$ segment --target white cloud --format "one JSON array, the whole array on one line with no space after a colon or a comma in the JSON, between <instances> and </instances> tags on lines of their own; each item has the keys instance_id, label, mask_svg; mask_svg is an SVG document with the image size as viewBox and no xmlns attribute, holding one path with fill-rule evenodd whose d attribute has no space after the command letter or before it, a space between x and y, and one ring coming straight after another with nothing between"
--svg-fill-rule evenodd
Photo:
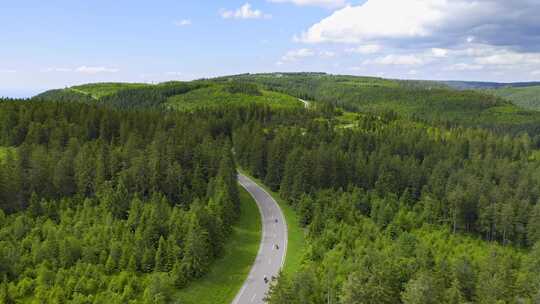
<instances>
[{"instance_id":1,"label":"white cloud","mask_svg":"<svg viewBox=\"0 0 540 304\"><path fill-rule=\"evenodd\" d=\"M447 56L449 52L447 49L437 48L432 48L431 51L433 56L438 58L447 57Z\"/></svg>"},{"instance_id":2,"label":"white cloud","mask_svg":"<svg viewBox=\"0 0 540 304\"><path fill-rule=\"evenodd\" d=\"M13 69L0 69L0 73L16 73L17 71Z\"/></svg>"},{"instance_id":3,"label":"white cloud","mask_svg":"<svg viewBox=\"0 0 540 304\"><path fill-rule=\"evenodd\" d=\"M490 65L521 65L540 64L540 53L519 53L512 51L503 49L498 51L494 54L486 56L476 58L475 62L479 64Z\"/></svg>"},{"instance_id":4,"label":"white cloud","mask_svg":"<svg viewBox=\"0 0 540 304\"><path fill-rule=\"evenodd\" d=\"M109 73L114 73L119 72L119 69L116 68L102 67L82 66L81 66L74 70L77 72L85 74L90 74Z\"/></svg>"},{"instance_id":5,"label":"white cloud","mask_svg":"<svg viewBox=\"0 0 540 304\"><path fill-rule=\"evenodd\" d=\"M281 58L281 62L287 62L296 61L302 58L311 57L315 55L315 52L312 50L307 48L303 48L301 49L293 50L289 51Z\"/></svg>"},{"instance_id":6,"label":"white cloud","mask_svg":"<svg viewBox=\"0 0 540 304\"><path fill-rule=\"evenodd\" d=\"M482 65L478 65L466 63L458 63L451 66L445 69L448 71L475 71L482 70L484 67Z\"/></svg>"},{"instance_id":7,"label":"white cloud","mask_svg":"<svg viewBox=\"0 0 540 304\"><path fill-rule=\"evenodd\" d=\"M533 46L540 47L540 25L538 21L537 13L540 9L540 1L534 0L418 0L368 0L361 4L352 6L348 5L313 25L300 36L299 40L310 43L334 42L341 43L358 43L390 41L402 45L408 42L415 42L419 41L444 44L469 41L469 43L477 41L495 45L507 45L525 48Z\"/></svg>"},{"instance_id":8,"label":"white cloud","mask_svg":"<svg viewBox=\"0 0 540 304\"><path fill-rule=\"evenodd\" d=\"M273 17L269 14L265 14L260 10L256 9L252 9L251 4L246 3L236 10L221 10L220 14L222 18L227 19L269 19Z\"/></svg>"},{"instance_id":9,"label":"white cloud","mask_svg":"<svg viewBox=\"0 0 540 304\"><path fill-rule=\"evenodd\" d=\"M416 55L385 55L387 56L380 57L373 59L366 60L362 63L365 65L374 65L372 64L381 65L420 65L424 64L424 60Z\"/></svg>"},{"instance_id":10,"label":"white cloud","mask_svg":"<svg viewBox=\"0 0 540 304\"><path fill-rule=\"evenodd\" d=\"M173 22L174 25L179 27L183 27L192 25L192 21L189 19L184 19L182 20L178 20Z\"/></svg>"},{"instance_id":11,"label":"white cloud","mask_svg":"<svg viewBox=\"0 0 540 304\"><path fill-rule=\"evenodd\" d=\"M430 26L440 20L442 14L433 3L444 0L429 1L421 0L369 0L361 6L348 6L335 12L330 16L314 25L301 35L300 40L308 43L335 42L356 43L383 38L416 37L426 36L431 33Z\"/></svg>"},{"instance_id":12,"label":"white cloud","mask_svg":"<svg viewBox=\"0 0 540 304\"><path fill-rule=\"evenodd\" d=\"M319 54L320 57L323 58L332 58L336 56L336 53L331 51L320 51Z\"/></svg>"},{"instance_id":13,"label":"white cloud","mask_svg":"<svg viewBox=\"0 0 540 304\"><path fill-rule=\"evenodd\" d=\"M349 48L345 50L346 52L350 53L369 54L373 54L381 51L382 50L382 46L375 44L366 44L368 45L363 45L353 48Z\"/></svg>"},{"instance_id":14,"label":"white cloud","mask_svg":"<svg viewBox=\"0 0 540 304\"><path fill-rule=\"evenodd\" d=\"M338 8L343 7L347 4L345 0L268 0L269 2L280 3L292 3L299 6L317 6L329 8Z\"/></svg>"},{"instance_id":15,"label":"white cloud","mask_svg":"<svg viewBox=\"0 0 540 304\"><path fill-rule=\"evenodd\" d=\"M536 76L540 75L540 70L535 70L537 71L533 71L532 70L531 75Z\"/></svg>"},{"instance_id":16,"label":"white cloud","mask_svg":"<svg viewBox=\"0 0 540 304\"><path fill-rule=\"evenodd\" d=\"M63 72L63 73L67 72L71 72L74 71L70 68L58 67L48 67L50 68L43 69L42 72Z\"/></svg>"}]
</instances>

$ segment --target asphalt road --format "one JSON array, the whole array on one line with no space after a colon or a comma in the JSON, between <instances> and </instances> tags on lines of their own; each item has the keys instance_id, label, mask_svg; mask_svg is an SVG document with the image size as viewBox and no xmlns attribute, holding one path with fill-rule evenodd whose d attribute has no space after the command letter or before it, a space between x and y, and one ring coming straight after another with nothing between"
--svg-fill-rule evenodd
<instances>
[{"instance_id":1,"label":"asphalt road","mask_svg":"<svg viewBox=\"0 0 540 304\"><path fill-rule=\"evenodd\" d=\"M262 236L258 254L247 279L241 289L232 303L235 304L251 304L264 303L264 298L271 282L265 283L264 280L265 275L270 281L273 276L277 276L284 263L287 246L287 226L282 212L279 206L276 202L267 192L246 176L239 174L238 179L240 185L248 191L257 203L261 215L262 223Z\"/></svg>"},{"instance_id":2,"label":"asphalt road","mask_svg":"<svg viewBox=\"0 0 540 304\"><path fill-rule=\"evenodd\" d=\"M304 104L305 108L309 108L309 102L305 100L301 99L298 100L300 101Z\"/></svg>"}]
</instances>

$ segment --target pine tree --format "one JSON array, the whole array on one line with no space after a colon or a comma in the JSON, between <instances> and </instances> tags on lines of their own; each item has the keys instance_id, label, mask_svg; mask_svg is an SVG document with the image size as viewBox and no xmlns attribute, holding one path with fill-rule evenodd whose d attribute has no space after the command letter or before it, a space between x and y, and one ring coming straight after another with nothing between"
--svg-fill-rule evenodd
<instances>
[{"instance_id":1,"label":"pine tree","mask_svg":"<svg viewBox=\"0 0 540 304\"><path fill-rule=\"evenodd\" d=\"M113 257L110 254L105 264L105 268L108 274L112 274L116 272L116 264Z\"/></svg>"},{"instance_id":2,"label":"pine tree","mask_svg":"<svg viewBox=\"0 0 540 304\"><path fill-rule=\"evenodd\" d=\"M1 284L0 285L0 303L7 304L15 304L15 302L11 295L9 291L9 288L7 278L5 275L4 278Z\"/></svg>"},{"instance_id":3,"label":"pine tree","mask_svg":"<svg viewBox=\"0 0 540 304\"><path fill-rule=\"evenodd\" d=\"M28 210L31 216L35 218L43 214L43 209L42 211L41 203L39 199L37 194L34 192L32 192L32 194L30 198Z\"/></svg>"},{"instance_id":4,"label":"pine tree","mask_svg":"<svg viewBox=\"0 0 540 304\"><path fill-rule=\"evenodd\" d=\"M148 273L152 272L154 268L155 258L155 249L154 251L152 247L148 247L144 249L141 262L141 269L143 272Z\"/></svg>"},{"instance_id":5,"label":"pine tree","mask_svg":"<svg viewBox=\"0 0 540 304\"><path fill-rule=\"evenodd\" d=\"M176 261L173 266L171 273L171 276L173 280L174 284L177 288L181 288L185 286L187 282L187 279L184 270L185 268L180 261Z\"/></svg>"},{"instance_id":6,"label":"pine tree","mask_svg":"<svg viewBox=\"0 0 540 304\"><path fill-rule=\"evenodd\" d=\"M158 248L155 255L155 260L154 264L155 266L154 271L161 272L167 272L171 269L168 268L168 262L167 258L168 254L167 244L162 236L161 238L160 236Z\"/></svg>"},{"instance_id":7,"label":"pine tree","mask_svg":"<svg viewBox=\"0 0 540 304\"><path fill-rule=\"evenodd\" d=\"M186 242L184 252L184 256L182 260L182 264L184 272L188 278L198 278L207 271L210 258L210 245L208 232L201 226L199 218L194 214L192 214L189 231L186 238Z\"/></svg>"},{"instance_id":8,"label":"pine tree","mask_svg":"<svg viewBox=\"0 0 540 304\"><path fill-rule=\"evenodd\" d=\"M436 281L434 279L431 275L425 273L421 273L418 277L409 281L406 285L401 297L404 304L434 304L441 303L440 292L440 287L436 285Z\"/></svg>"},{"instance_id":9,"label":"pine tree","mask_svg":"<svg viewBox=\"0 0 540 304\"><path fill-rule=\"evenodd\" d=\"M538 202L532 209L529 219L527 227L527 234L528 244L532 246L533 245L538 242L540 242L540 202Z\"/></svg>"},{"instance_id":10,"label":"pine tree","mask_svg":"<svg viewBox=\"0 0 540 304\"><path fill-rule=\"evenodd\" d=\"M135 254L131 254L130 258L129 259L128 265L127 267L129 271L133 272L137 272L138 268L137 264L137 260Z\"/></svg>"}]
</instances>

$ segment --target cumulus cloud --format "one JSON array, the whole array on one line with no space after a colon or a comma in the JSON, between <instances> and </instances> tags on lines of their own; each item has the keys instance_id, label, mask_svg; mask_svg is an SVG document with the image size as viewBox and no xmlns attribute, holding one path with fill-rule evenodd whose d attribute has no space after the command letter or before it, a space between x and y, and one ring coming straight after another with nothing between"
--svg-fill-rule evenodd
<instances>
[{"instance_id":1,"label":"cumulus cloud","mask_svg":"<svg viewBox=\"0 0 540 304\"><path fill-rule=\"evenodd\" d=\"M268 0L269 2L280 3L291 3L300 6L317 6L329 8L338 8L343 7L347 4L345 0Z\"/></svg>"},{"instance_id":2,"label":"cumulus cloud","mask_svg":"<svg viewBox=\"0 0 540 304\"><path fill-rule=\"evenodd\" d=\"M447 57L449 52L449 50L440 48L432 48L431 51L433 56L438 58Z\"/></svg>"},{"instance_id":3,"label":"cumulus cloud","mask_svg":"<svg viewBox=\"0 0 540 304\"><path fill-rule=\"evenodd\" d=\"M226 10L224 9L220 11L220 14L223 19L269 19L273 16L264 13L260 10L256 9L252 9L251 4L247 3L235 10Z\"/></svg>"},{"instance_id":4,"label":"cumulus cloud","mask_svg":"<svg viewBox=\"0 0 540 304\"><path fill-rule=\"evenodd\" d=\"M305 58L315 56L315 52L313 50L306 48L301 48L303 49L292 50L287 52L281 59L281 64L283 64L283 62L289 62L296 61L302 58Z\"/></svg>"},{"instance_id":5,"label":"cumulus cloud","mask_svg":"<svg viewBox=\"0 0 540 304\"><path fill-rule=\"evenodd\" d=\"M90 74L109 73L114 73L119 72L119 69L99 66L81 66L77 68L76 67L75 71L81 73L86 74Z\"/></svg>"},{"instance_id":6,"label":"cumulus cloud","mask_svg":"<svg viewBox=\"0 0 540 304\"><path fill-rule=\"evenodd\" d=\"M402 0L398 1L390 0L369 0L362 5L356 6L348 6L335 12L330 16L309 28L306 32L302 34L299 40L310 43L330 42L349 43L356 43L385 38L411 37L424 36L429 34L428 24L436 22L440 17L426 1L416 0Z\"/></svg>"},{"instance_id":7,"label":"cumulus cloud","mask_svg":"<svg viewBox=\"0 0 540 304\"><path fill-rule=\"evenodd\" d=\"M482 70L484 67L482 65L478 65L466 63L459 63L452 65L447 68L446 69L446 70L451 71L475 71Z\"/></svg>"},{"instance_id":8,"label":"cumulus cloud","mask_svg":"<svg viewBox=\"0 0 540 304\"><path fill-rule=\"evenodd\" d=\"M42 72L59 72L63 73L67 72L71 72L74 70L70 68L60 67L50 67L42 70Z\"/></svg>"},{"instance_id":9,"label":"cumulus cloud","mask_svg":"<svg viewBox=\"0 0 540 304\"><path fill-rule=\"evenodd\" d=\"M183 27L192 25L192 21L189 19L184 19L182 20L178 20L173 22L174 25L179 27Z\"/></svg>"},{"instance_id":10,"label":"cumulus cloud","mask_svg":"<svg viewBox=\"0 0 540 304\"><path fill-rule=\"evenodd\" d=\"M540 64L540 53L519 53L512 51L506 50L502 50L496 52L493 54L476 58L475 62L479 64L490 65L521 65Z\"/></svg>"},{"instance_id":11,"label":"cumulus cloud","mask_svg":"<svg viewBox=\"0 0 540 304\"><path fill-rule=\"evenodd\" d=\"M540 69L540 25L537 15L540 10L540 1L534 0L367 0L355 5L347 4L295 36L294 41L307 44L344 45L343 50L350 54L362 54L363 60L360 65L368 73L378 69L393 69L397 66L412 68L421 75L431 75L435 72L447 71L458 72L452 75L467 75L471 72L488 71L487 78L511 78L527 79ZM405 69L397 69L401 73L407 73Z\"/></svg>"},{"instance_id":12,"label":"cumulus cloud","mask_svg":"<svg viewBox=\"0 0 540 304\"><path fill-rule=\"evenodd\" d=\"M381 65L420 65L424 64L424 60L420 57L416 55L395 55L391 54L373 59L366 60L362 63L365 65L370 65L374 64Z\"/></svg>"},{"instance_id":13,"label":"cumulus cloud","mask_svg":"<svg viewBox=\"0 0 540 304\"><path fill-rule=\"evenodd\" d=\"M332 58L336 56L336 53L332 51L320 51L319 53L319 57L324 58Z\"/></svg>"},{"instance_id":14,"label":"cumulus cloud","mask_svg":"<svg viewBox=\"0 0 540 304\"><path fill-rule=\"evenodd\" d=\"M382 46L375 44L365 44L367 45L363 45L353 48L349 48L345 50L348 53L369 54L372 54L380 52L382 50Z\"/></svg>"},{"instance_id":15,"label":"cumulus cloud","mask_svg":"<svg viewBox=\"0 0 540 304\"><path fill-rule=\"evenodd\" d=\"M311 43L331 42L344 43L364 43L372 41L391 41L402 45L409 41L443 45L465 41L527 48L534 47L540 50L540 24L537 20L537 14L540 10L540 1L524 0L417 0L367 0L364 4L353 6L347 6L336 11L328 17L313 25L298 37L300 41Z\"/></svg>"}]
</instances>

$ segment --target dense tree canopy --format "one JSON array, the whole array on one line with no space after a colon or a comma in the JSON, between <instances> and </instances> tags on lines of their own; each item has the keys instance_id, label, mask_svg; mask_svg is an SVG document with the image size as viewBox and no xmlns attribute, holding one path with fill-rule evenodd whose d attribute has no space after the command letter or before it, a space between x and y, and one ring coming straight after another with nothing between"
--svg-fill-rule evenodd
<instances>
[{"instance_id":1,"label":"dense tree canopy","mask_svg":"<svg viewBox=\"0 0 540 304\"><path fill-rule=\"evenodd\" d=\"M523 301L533 303L540 294L540 269L536 266L540 258L538 231L540 186L539 163L532 156L531 139L526 135L518 137L500 136L485 130L434 128L400 119L363 115L356 123L357 127L344 129L324 120L309 124L268 129L256 123L239 128L233 135L238 163L293 204L306 231L309 245L304 260L304 270L291 277L282 277L270 292L270 303L454 303L473 302L486 303ZM527 255L514 248L524 248Z\"/></svg>"},{"instance_id":2,"label":"dense tree canopy","mask_svg":"<svg viewBox=\"0 0 540 304\"><path fill-rule=\"evenodd\" d=\"M239 213L235 163L229 137L234 126L251 120L284 122L295 116L294 112L281 114L273 113L263 106L243 107L190 114L147 110L129 111L97 105L40 101L4 101L0 103L0 145L6 147L0 165L0 276L2 284L1 303L30 298L36 303L125 303L133 301L144 303L169 303L174 290L205 274L214 259L222 254L223 246Z\"/></svg>"},{"instance_id":3,"label":"dense tree canopy","mask_svg":"<svg viewBox=\"0 0 540 304\"><path fill-rule=\"evenodd\" d=\"M540 301L540 175L538 113L522 110L499 98L473 91L455 91L428 83L302 73L286 74L241 75L191 82L172 82L155 85L96 84L47 93L31 100L0 100L0 303L170 303L175 289L182 288L209 271L214 260L221 255L232 226L240 214L236 178L236 164L258 178L293 206L305 231L307 243L300 272L281 275L271 286L268 303L536 303ZM308 110L298 105L296 97L313 101ZM278 107L264 101L276 98L291 106ZM178 103L180 112L170 111L172 101ZM235 102L222 103L225 97Z\"/></svg>"}]
</instances>

